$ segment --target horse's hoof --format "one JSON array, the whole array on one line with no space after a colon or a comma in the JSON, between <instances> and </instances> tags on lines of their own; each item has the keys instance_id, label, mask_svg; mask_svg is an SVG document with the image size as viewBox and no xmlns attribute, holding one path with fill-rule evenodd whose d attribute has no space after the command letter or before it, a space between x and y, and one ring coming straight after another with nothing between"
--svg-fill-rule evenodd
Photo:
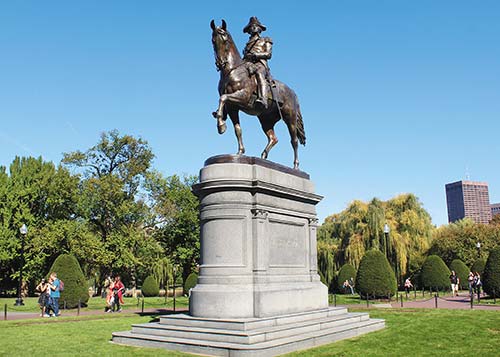
<instances>
[{"instance_id":1,"label":"horse's hoof","mask_svg":"<svg viewBox=\"0 0 500 357\"><path fill-rule=\"evenodd\" d=\"M217 112L215 111L216 112L212 112L212 116L217 119Z\"/></svg>"},{"instance_id":2,"label":"horse's hoof","mask_svg":"<svg viewBox=\"0 0 500 357\"><path fill-rule=\"evenodd\" d=\"M265 151L261 154L261 158L263 159L267 159L267 155L268 156L266 152Z\"/></svg>"},{"instance_id":3,"label":"horse's hoof","mask_svg":"<svg viewBox=\"0 0 500 357\"><path fill-rule=\"evenodd\" d=\"M219 124L218 127L218 132L219 134L223 134L226 131L227 127L225 123L221 124Z\"/></svg>"},{"instance_id":4,"label":"horse's hoof","mask_svg":"<svg viewBox=\"0 0 500 357\"><path fill-rule=\"evenodd\" d=\"M240 149L237 153L236 155L243 155L245 153L245 149L243 148L244 149Z\"/></svg>"},{"instance_id":5,"label":"horse's hoof","mask_svg":"<svg viewBox=\"0 0 500 357\"><path fill-rule=\"evenodd\" d=\"M299 163L294 163L294 168L295 170L299 170Z\"/></svg>"}]
</instances>

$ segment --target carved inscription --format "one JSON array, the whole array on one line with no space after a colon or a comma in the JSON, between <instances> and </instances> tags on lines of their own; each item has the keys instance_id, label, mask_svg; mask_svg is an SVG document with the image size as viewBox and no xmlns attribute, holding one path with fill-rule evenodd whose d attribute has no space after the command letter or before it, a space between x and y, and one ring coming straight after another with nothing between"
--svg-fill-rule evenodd
<instances>
[{"instance_id":1,"label":"carved inscription","mask_svg":"<svg viewBox=\"0 0 500 357\"><path fill-rule=\"evenodd\" d=\"M270 257L269 261L270 267L302 267L306 265L306 244L307 234L305 224L293 221L274 220L270 220L269 227Z\"/></svg>"}]
</instances>

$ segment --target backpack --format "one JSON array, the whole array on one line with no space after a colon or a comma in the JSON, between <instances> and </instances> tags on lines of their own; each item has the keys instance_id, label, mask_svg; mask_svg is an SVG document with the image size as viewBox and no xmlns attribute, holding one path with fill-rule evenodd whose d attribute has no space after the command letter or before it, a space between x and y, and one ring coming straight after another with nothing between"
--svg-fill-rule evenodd
<instances>
[{"instance_id":1,"label":"backpack","mask_svg":"<svg viewBox=\"0 0 500 357\"><path fill-rule=\"evenodd\" d=\"M60 292L64 291L64 283L63 281L59 279L59 287L58 289Z\"/></svg>"}]
</instances>

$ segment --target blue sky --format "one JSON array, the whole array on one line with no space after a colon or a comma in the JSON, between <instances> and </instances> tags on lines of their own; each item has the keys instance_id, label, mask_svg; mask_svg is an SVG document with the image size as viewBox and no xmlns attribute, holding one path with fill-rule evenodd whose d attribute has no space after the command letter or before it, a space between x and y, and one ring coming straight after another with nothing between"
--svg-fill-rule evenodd
<instances>
[{"instance_id":1,"label":"blue sky","mask_svg":"<svg viewBox=\"0 0 500 357\"><path fill-rule=\"evenodd\" d=\"M2 1L0 5L0 165L9 165L16 155L34 155L59 163L63 152L86 149L95 144L101 132L116 129L148 140L156 155L154 166L165 174L198 172L206 158L218 154L235 152L237 147L231 126L223 136L217 135L215 122L210 113L216 108L218 74L215 70L209 21L224 18L241 51L247 38L241 31L250 16L257 16L268 28L266 34L274 39L273 57L270 64L273 75L293 88L300 98L308 144L300 150L301 168L310 174L324 200L317 206L320 218L342 210L351 200L387 199L399 193L412 192L418 196L438 226L447 222L444 184L464 178L467 170L471 179L489 182L491 202L500 202L500 147L498 143L500 108L500 1L331 1L327 2L283 1L208 2L126 1L72 1ZM257 119L242 115L242 127L247 155L258 156L267 142ZM270 155L272 161L292 165L292 153L285 124L279 123L276 130L280 141Z\"/></svg>"}]
</instances>

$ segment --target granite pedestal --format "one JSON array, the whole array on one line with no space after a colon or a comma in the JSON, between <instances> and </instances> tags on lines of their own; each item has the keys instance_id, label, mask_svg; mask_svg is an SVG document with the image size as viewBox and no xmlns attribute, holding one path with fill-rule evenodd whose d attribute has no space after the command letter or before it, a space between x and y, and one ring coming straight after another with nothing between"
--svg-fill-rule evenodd
<instances>
[{"instance_id":1,"label":"granite pedestal","mask_svg":"<svg viewBox=\"0 0 500 357\"><path fill-rule=\"evenodd\" d=\"M323 198L315 193L313 184L306 173L253 157L224 155L209 158L200 173L200 181L192 190L200 198L201 244L201 260L198 284L191 290L189 315L162 317L159 323L135 326L131 332L113 334L113 342L162 347L196 353L229 356L243 355L270 356L334 341L385 327L383 320L370 320L367 314L348 314L346 309L329 308L327 287L321 283L317 270L316 239L317 219L315 205Z\"/></svg>"}]
</instances>

